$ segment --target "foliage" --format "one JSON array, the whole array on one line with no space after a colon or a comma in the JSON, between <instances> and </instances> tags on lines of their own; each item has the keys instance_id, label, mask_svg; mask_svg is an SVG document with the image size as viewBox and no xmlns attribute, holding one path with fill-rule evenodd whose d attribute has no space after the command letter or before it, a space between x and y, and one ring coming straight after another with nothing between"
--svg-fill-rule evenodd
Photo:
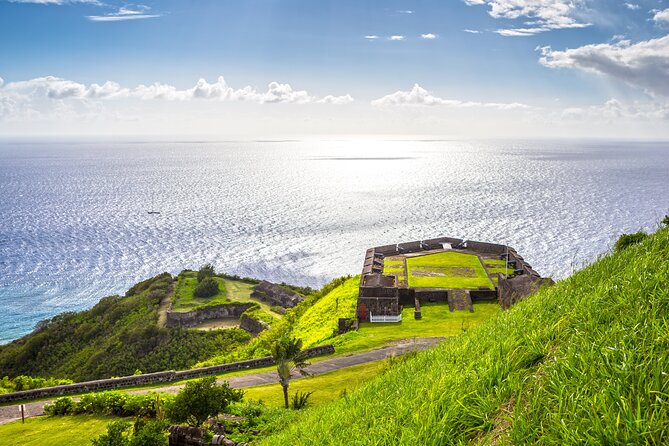
<instances>
[{"instance_id":1,"label":"foliage","mask_svg":"<svg viewBox=\"0 0 669 446\"><path fill-rule=\"evenodd\" d=\"M309 364L302 350L302 340L287 336L283 336L274 343L271 348L271 354L276 364L278 377L283 390L285 408L289 409L288 389L291 376L293 371L297 371L304 376L308 375L305 369Z\"/></svg>"},{"instance_id":2,"label":"foliage","mask_svg":"<svg viewBox=\"0 0 669 446\"><path fill-rule=\"evenodd\" d=\"M155 393L151 392L146 394L131 394L115 391L105 391L107 392L91 393L82 395L79 401L75 401L68 397L62 397L55 400L54 403L45 405L44 410L47 415L65 415L86 414L111 415L123 417L132 416L148 417L155 418L158 412L159 396ZM169 402L172 397L168 396L161 397Z\"/></svg>"},{"instance_id":3,"label":"foliage","mask_svg":"<svg viewBox=\"0 0 669 446\"><path fill-rule=\"evenodd\" d=\"M218 282L214 278L210 277L206 277L200 282L199 282L194 291L194 296L203 298L207 297L211 297L217 295L220 291Z\"/></svg>"},{"instance_id":4,"label":"foliage","mask_svg":"<svg viewBox=\"0 0 669 446\"><path fill-rule=\"evenodd\" d=\"M0 347L0 370L9 376L26 375L51 376L55 378L67 378L77 381L131 375L138 369L148 373L163 370L187 368L216 354L228 353L250 340L250 335L243 330L233 329L221 331L198 331L175 328L159 328L157 324L159 300L149 296L160 289L163 297L172 283L171 276L166 273L132 287L128 297L111 296L103 298L92 309L76 313L63 313L41 324L34 332L22 338Z\"/></svg>"},{"instance_id":5,"label":"foliage","mask_svg":"<svg viewBox=\"0 0 669 446\"><path fill-rule=\"evenodd\" d=\"M619 252L628 247L632 245L640 243L649 236L649 235L642 231L630 234L622 234L618 239L615 244L614 249L615 252Z\"/></svg>"},{"instance_id":6,"label":"foliage","mask_svg":"<svg viewBox=\"0 0 669 446\"><path fill-rule=\"evenodd\" d=\"M74 381L67 379L44 378L21 375L11 379L7 376L3 377L0 381L0 393L4 393L11 392L51 387L59 385L64 385L73 383Z\"/></svg>"},{"instance_id":7,"label":"foliage","mask_svg":"<svg viewBox=\"0 0 669 446\"><path fill-rule=\"evenodd\" d=\"M230 388L229 383L225 382L221 385L217 385L215 377L210 376L194 381L187 382L183 390L182 388L171 403L167 405L166 415L172 421L178 423L186 422L192 426L200 426L208 418L226 410L231 402L241 401L243 397L243 391Z\"/></svg>"},{"instance_id":8,"label":"foliage","mask_svg":"<svg viewBox=\"0 0 669 446\"><path fill-rule=\"evenodd\" d=\"M446 342L393 368L342 400L307 412L282 432L268 438L261 444L322 445L368 444L382 445L505 444L669 444L669 405L666 400L669 390L669 333L666 326L669 309L669 228L664 228L640 243L605 257L569 278L539 292L485 323L459 336L456 342Z\"/></svg>"},{"instance_id":9,"label":"foliage","mask_svg":"<svg viewBox=\"0 0 669 446\"><path fill-rule=\"evenodd\" d=\"M665 226L669 226L669 215L665 215L662 221L662 224Z\"/></svg>"},{"instance_id":10,"label":"foliage","mask_svg":"<svg viewBox=\"0 0 669 446\"><path fill-rule=\"evenodd\" d=\"M134 426L129 422L125 420L118 420L110 423L107 427L107 432L92 440L93 446L166 446L168 443L167 422L156 420L144 420L140 419L135 422Z\"/></svg>"},{"instance_id":11,"label":"foliage","mask_svg":"<svg viewBox=\"0 0 669 446\"><path fill-rule=\"evenodd\" d=\"M231 301L228 297L228 291L225 284L225 280L219 277L206 277L202 282L198 282L196 273L188 270L182 272L178 275L172 302L172 311L190 311L203 307L230 303ZM212 280L217 283L218 290L212 295L200 296L196 295L196 289L206 281L213 290L214 288L210 281Z\"/></svg>"},{"instance_id":12,"label":"foliage","mask_svg":"<svg viewBox=\"0 0 669 446\"><path fill-rule=\"evenodd\" d=\"M204 265L198 270L197 276L197 280L198 282L202 282L205 278L210 278L214 276L215 274L215 270L212 264L208 263Z\"/></svg>"},{"instance_id":13,"label":"foliage","mask_svg":"<svg viewBox=\"0 0 669 446\"><path fill-rule=\"evenodd\" d=\"M298 391L292 396L290 404L290 408L296 410L300 410L305 408L308 406L310 397L315 391L307 392L302 392Z\"/></svg>"}]
</instances>

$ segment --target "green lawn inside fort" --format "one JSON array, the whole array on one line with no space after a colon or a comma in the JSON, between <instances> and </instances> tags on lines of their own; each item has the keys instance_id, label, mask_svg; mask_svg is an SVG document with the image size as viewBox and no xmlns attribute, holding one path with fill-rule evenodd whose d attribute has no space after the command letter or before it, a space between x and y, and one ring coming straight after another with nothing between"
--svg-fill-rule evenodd
<instances>
[{"instance_id":1,"label":"green lawn inside fort","mask_svg":"<svg viewBox=\"0 0 669 446\"><path fill-rule=\"evenodd\" d=\"M406 258L406 264L408 276L408 286L414 288L480 289L478 288L494 289L494 285L490 279L478 256L457 252L443 252L427 255L410 257Z\"/></svg>"}]
</instances>

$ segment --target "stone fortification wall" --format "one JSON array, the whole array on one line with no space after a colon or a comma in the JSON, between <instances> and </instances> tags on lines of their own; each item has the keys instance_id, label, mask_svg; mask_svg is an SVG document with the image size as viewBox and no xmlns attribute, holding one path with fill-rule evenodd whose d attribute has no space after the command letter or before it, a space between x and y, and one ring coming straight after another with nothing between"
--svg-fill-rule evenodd
<instances>
[{"instance_id":1,"label":"stone fortification wall","mask_svg":"<svg viewBox=\"0 0 669 446\"><path fill-rule=\"evenodd\" d=\"M261 358L177 372L171 370L161 372L92 381L10 393L0 395L0 404L13 401L24 400L61 396L71 394L108 390L141 385L170 382L218 374L226 372L274 365L273 357L269 356ZM330 344L316 347L303 350L307 358L334 353L334 347Z\"/></svg>"},{"instance_id":2,"label":"stone fortification wall","mask_svg":"<svg viewBox=\"0 0 669 446\"><path fill-rule=\"evenodd\" d=\"M273 283L264 280L257 285L256 285L251 296L274 306L280 306L286 308L293 308L300 302L304 300L304 296Z\"/></svg>"},{"instance_id":3,"label":"stone fortification wall","mask_svg":"<svg viewBox=\"0 0 669 446\"><path fill-rule=\"evenodd\" d=\"M261 332L270 328L269 324L265 322L251 317L246 314L242 314L240 321L240 328L248 332L255 337L261 333Z\"/></svg>"},{"instance_id":4,"label":"stone fortification wall","mask_svg":"<svg viewBox=\"0 0 669 446\"><path fill-rule=\"evenodd\" d=\"M466 243L467 249L483 253L494 254L504 254L508 248L504 245L489 243L467 240Z\"/></svg>"},{"instance_id":5,"label":"stone fortification wall","mask_svg":"<svg viewBox=\"0 0 669 446\"><path fill-rule=\"evenodd\" d=\"M207 321L215 319L228 318L238 318L248 309L257 305L256 303L232 303L228 304L224 304L197 309L189 312L181 312L167 311L166 327L176 327L187 328L195 326Z\"/></svg>"}]
</instances>

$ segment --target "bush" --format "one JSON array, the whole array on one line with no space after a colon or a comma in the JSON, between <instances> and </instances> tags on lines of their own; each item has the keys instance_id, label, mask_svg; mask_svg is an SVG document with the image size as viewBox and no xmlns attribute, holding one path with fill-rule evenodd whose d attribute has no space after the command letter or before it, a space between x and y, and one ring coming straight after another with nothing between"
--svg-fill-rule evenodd
<instances>
[{"instance_id":1,"label":"bush","mask_svg":"<svg viewBox=\"0 0 669 446\"><path fill-rule=\"evenodd\" d=\"M225 382L221 385L216 385L216 381L215 377L211 376L194 381L188 382L183 389L179 392L171 403L167 405L166 410L167 417L173 422L178 423L187 423L192 426L198 427L208 418L226 410L231 402L237 402L242 400L243 396L243 391L233 389L229 387L229 383Z\"/></svg>"},{"instance_id":2,"label":"bush","mask_svg":"<svg viewBox=\"0 0 669 446\"><path fill-rule=\"evenodd\" d=\"M662 221L662 224L666 226L669 226L669 215L665 215Z\"/></svg>"},{"instance_id":3,"label":"bush","mask_svg":"<svg viewBox=\"0 0 669 446\"><path fill-rule=\"evenodd\" d=\"M133 426L130 422L123 420L114 421L107 426L107 432L92 440L93 446L164 446L168 445L167 422L156 420L147 421L139 419Z\"/></svg>"},{"instance_id":4,"label":"bush","mask_svg":"<svg viewBox=\"0 0 669 446\"><path fill-rule=\"evenodd\" d=\"M291 400L290 407L295 410L305 409L308 405L309 401L308 401L313 392L303 392L297 391L293 396Z\"/></svg>"},{"instance_id":5,"label":"bush","mask_svg":"<svg viewBox=\"0 0 669 446\"><path fill-rule=\"evenodd\" d=\"M614 248L614 252L619 252L628 247L632 245L637 244L643 241L649 235L641 231L636 233L630 234L622 234L616 242Z\"/></svg>"},{"instance_id":6,"label":"bush","mask_svg":"<svg viewBox=\"0 0 669 446\"><path fill-rule=\"evenodd\" d=\"M210 278L214 276L215 272L213 265L209 263L207 263L200 268L197 274L197 278L198 282L202 282L205 278Z\"/></svg>"},{"instance_id":7,"label":"bush","mask_svg":"<svg viewBox=\"0 0 669 446\"><path fill-rule=\"evenodd\" d=\"M214 296L220 292L218 283L211 277L207 277L200 282L195 289L194 294L197 297L210 297Z\"/></svg>"},{"instance_id":8,"label":"bush","mask_svg":"<svg viewBox=\"0 0 669 446\"><path fill-rule=\"evenodd\" d=\"M50 416L61 415L67 415L73 413L75 403L71 398L67 397L63 397L55 400L53 404L48 404L44 406L44 410L46 414Z\"/></svg>"}]
</instances>

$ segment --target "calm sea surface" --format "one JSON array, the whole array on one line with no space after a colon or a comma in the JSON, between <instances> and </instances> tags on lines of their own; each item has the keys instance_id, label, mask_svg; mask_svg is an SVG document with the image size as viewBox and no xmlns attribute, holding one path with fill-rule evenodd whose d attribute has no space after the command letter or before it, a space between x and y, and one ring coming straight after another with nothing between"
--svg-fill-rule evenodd
<instances>
[{"instance_id":1,"label":"calm sea surface","mask_svg":"<svg viewBox=\"0 0 669 446\"><path fill-rule=\"evenodd\" d=\"M285 141L279 142L171 143L0 143L0 343L28 334L37 322L61 312L89 308L103 296L123 292L134 283L164 271L174 273L212 261L219 271L316 287L339 275L358 274L366 247L440 236L453 236L512 245L542 274L560 278L607 251L620 233L653 228L669 210L669 143L505 141L369 141L313 142ZM161 211L159 215L148 215L149 210Z\"/></svg>"}]
</instances>

